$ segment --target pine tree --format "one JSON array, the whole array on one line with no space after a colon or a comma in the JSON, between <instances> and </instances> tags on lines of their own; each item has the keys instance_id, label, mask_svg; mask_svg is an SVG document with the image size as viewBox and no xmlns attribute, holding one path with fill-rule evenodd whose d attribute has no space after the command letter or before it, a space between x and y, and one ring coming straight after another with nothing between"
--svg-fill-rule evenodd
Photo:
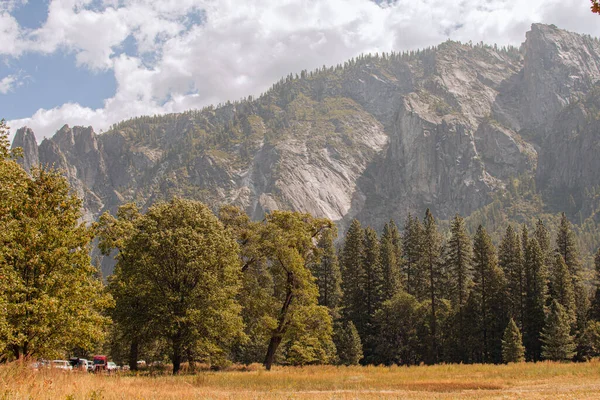
<instances>
[{"instance_id":1,"label":"pine tree","mask_svg":"<svg viewBox=\"0 0 600 400\"><path fill-rule=\"evenodd\" d=\"M350 321L345 323L339 322L334 328L334 341L337 351L338 363L342 365L357 365L363 356L361 340L357 330L353 323Z\"/></svg>"},{"instance_id":2,"label":"pine tree","mask_svg":"<svg viewBox=\"0 0 600 400\"><path fill-rule=\"evenodd\" d=\"M482 362L501 362L501 341L504 329L508 320L505 307L506 303L505 280L502 270L498 267L495 249L485 229L480 225L474 238L473 251L474 286L471 294L474 307L473 312L478 314L471 317L477 322L475 343L478 350L477 361Z\"/></svg>"},{"instance_id":3,"label":"pine tree","mask_svg":"<svg viewBox=\"0 0 600 400\"><path fill-rule=\"evenodd\" d=\"M579 257L579 252L577 247L575 235L567 218L564 212L562 214L556 241L556 253L560 255L567 267L572 281L573 303L572 309L568 304L563 303L563 301L569 302L571 299L564 299L560 301L569 315L574 316L573 321L573 331L577 338L577 342L581 345L581 340L586 328L589 305L589 299L582 281L581 274L581 261ZM561 296L570 295L562 292Z\"/></svg>"},{"instance_id":4,"label":"pine tree","mask_svg":"<svg viewBox=\"0 0 600 400\"><path fill-rule=\"evenodd\" d=\"M472 282L472 269L471 265L472 253L472 246L471 241L467 232L464 219L457 214L450 225L451 236L446 247L446 268L449 274L451 289L451 299L456 316L456 322L457 326L455 335L458 339L458 347L457 352L462 362L466 362L466 339L467 333L464 318L464 312Z\"/></svg>"},{"instance_id":5,"label":"pine tree","mask_svg":"<svg viewBox=\"0 0 600 400\"><path fill-rule=\"evenodd\" d=\"M562 213L556 240L556 251L563 259L569 269L569 272L573 280L578 279L580 271L581 264L575 239L574 233L571 228L571 225L566 216L565 213Z\"/></svg>"},{"instance_id":6,"label":"pine tree","mask_svg":"<svg viewBox=\"0 0 600 400\"><path fill-rule=\"evenodd\" d=\"M547 299L547 270L544 264L544 256L536 239L532 238L525 253L524 263L526 288L525 312L526 318L524 322L524 342L528 360L535 361L541 360L542 345L540 336L545 324L545 310Z\"/></svg>"},{"instance_id":7,"label":"pine tree","mask_svg":"<svg viewBox=\"0 0 600 400\"><path fill-rule=\"evenodd\" d=\"M595 267L595 277L594 284L595 288L593 300L590 309L589 316L592 320L600 322L600 250L599 248L595 255L594 261Z\"/></svg>"},{"instance_id":8,"label":"pine tree","mask_svg":"<svg viewBox=\"0 0 600 400\"><path fill-rule=\"evenodd\" d=\"M404 231L402 239L403 261L403 269L404 273L405 289L407 293L415 296L420 302L426 295L425 277L419 267L421 255L421 244L423 233L423 227L418 218L413 218L409 213L404 227Z\"/></svg>"},{"instance_id":9,"label":"pine tree","mask_svg":"<svg viewBox=\"0 0 600 400\"><path fill-rule=\"evenodd\" d=\"M362 280L364 275L363 263L364 255L363 230L358 220L354 219L347 232L342 252L341 262L342 282L342 311L344 318L348 321L352 321L355 326L363 328L366 324L365 318L366 314L364 288L362 284Z\"/></svg>"},{"instance_id":10,"label":"pine tree","mask_svg":"<svg viewBox=\"0 0 600 400\"><path fill-rule=\"evenodd\" d=\"M437 229L436 221L428 208L427 208L423 223L423 232L421 246L421 254L419 268L427 277L427 288L428 300L430 303L430 338L429 361L432 363L437 363L439 357L438 318L436 314L437 303L440 301L439 294L440 289L439 284L442 264L441 261L441 237Z\"/></svg>"},{"instance_id":11,"label":"pine tree","mask_svg":"<svg viewBox=\"0 0 600 400\"><path fill-rule=\"evenodd\" d=\"M504 272L507 281L507 285L509 312L510 317L515 320L520 329L523 329L524 324L525 294L525 278L521 248L521 244L518 237L513 228L509 225L502 240L499 251L499 264Z\"/></svg>"},{"instance_id":12,"label":"pine tree","mask_svg":"<svg viewBox=\"0 0 600 400\"><path fill-rule=\"evenodd\" d=\"M573 336L570 334L571 328L570 318L562 305L557 300L553 300L551 304L550 311L547 318L546 325L542 334L542 357L547 360L558 361L566 361L571 360L574 356L576 347Z\"/></svg>"},{"instance_id":13,"label":"pine tree","mask_svg":"<svg viewBox=\"0 0 600 400\"><path fill-rule=\"evenodd\" d=\"M511 318L508 325L504 331L502 343L502 358L504 363L511 363L522 362L524 361L525 349L522 342L522 335L513 318Z\"/></svg>"},{"instance_id":14,"label":"pine tree","mask_svg":"<svg viewBox=\"0 0 600 400\"><path fill-rule=\"evenodd\" d=\"M340 305L342 295L341 286L341 273L338 261L336 250L333 242L336 235L335 229L328 229L321 237L317 245L321 253L321 258L320 263L313 264L311 269L317 285L319 289L319 305L327 307L334 318L338 316L338 309Z\"/></svg>"},{"instance_id":15,"label":"pine tree","mask_svg":"<svg viewBox=\"0 0 600 400\"><path fill-rule=\"evenodd\" d=\"M400 235L397 227L393 220L385 224L381 238L380 245L380 249L381 253L380 258L384 276L383 297L384 301L393 297L396 292L402 288L402 282L400 269L402 260L401 241Z\"/></svg>"},{"instance_id":16,"label":"pine tree","mask_svg":"<svg viewBox=\"0 0 600 400\"><path fill-rule=\"evenodd\" d=\"M521 246L523 252L524 250L528 248L529 234L527 227L524 223L522 226L521 233Z\"/></svg>"},{"instance_id":17,"label":"pine tree","mask_svg":"<svg viewBox=\"0 0 600 400\"><path fill-rule=\"evenodd\" d=\"M576 309L574 289L569 269L563 258L560 254L556 254L553 267L551 273L550 295L552 299L557 301L565 310L568 315L572 316L571 323L575 323L575 313Z\"/></svg>"},{"instance_id":18,"label":"pine tree","mask_svg":"<svg viewBox=\"0 0 600 400\"><path fill-rule=\"evenodd\" d=\"M544 264L547 266L552 264L553 260L553 251L551 247L550 234L548 230L542 220L538 219L534 233L534 236L538 242L538 244L544 257Z\"/></svg>"},{"instance_id":19,"label":"pine tree","mask_svg":"<svg viewBox=\"0 0 600 400\"><path fill-rule=\"evenodd\" d=\"M374 331L373 319L375 314L381 307L383 300L384 278L383 270L380 260L380 253L379 242L376 231L372 227L367 227L364 231L363 245L364 251L362 263L364 273L361 285L362 285L364 294L363 302L365 303L365 315L363 315L364 325L357 327L359 333L363 341L364 347L364 355L367 362L370 362L374 351L375 339L378 333Z\"/></svg>"}]
</instances>

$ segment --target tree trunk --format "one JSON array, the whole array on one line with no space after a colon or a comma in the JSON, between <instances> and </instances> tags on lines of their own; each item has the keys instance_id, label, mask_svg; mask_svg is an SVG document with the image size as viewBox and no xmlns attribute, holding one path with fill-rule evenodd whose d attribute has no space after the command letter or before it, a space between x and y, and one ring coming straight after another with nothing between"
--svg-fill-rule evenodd
<instances>
[{"instance_id":1,"label":"tree trunk","mask_svg":"<svg viewBox=\"0 0 600 400\"><path fill-rule=\"evenodd\" d=\"M175 375L179 373L181 365L182 358L181 349L181 341L179 337L177 337L177 338L173 340L173 354L172 358L173 370L173 374Z\"/></svg>"},{"instance_id":2,"label":"tree trunk","mask_svg":"<svg viewBox=\"0 0 600 400\"><path fill-rule=\"evenodd\" d=\"M133 338L130 345L129 360L129 366L131 371L137 371L138 367L137 363L139 350L139 342L137 338Z\"/></svg>"},{"instance_id":3,"label":"tree trunk","mask_svg":"<svg viewBox=\"0 0 600 400\"><path fill-rule=\"evenodd\" d=\"M274 358L277 350L283 338L279 335L275 335L271 337L264 363L265 368L269 371L274 361Z\"/></svg>"},{"instance_id":4,"label":"tree trunk","mask_svg":"<svg viewBox=\"0 0 600 400\"><path fill-rule=\"evenodd\" d=\"M273 332L265 358L264 365L267 370L270 370L278 347L282 340L283 335L287 329L286 317L293 298L294 273L288 271L287 276L287 280L286 297L279 314L278 322L278 326Z\"/></svg>"}]
</instances>

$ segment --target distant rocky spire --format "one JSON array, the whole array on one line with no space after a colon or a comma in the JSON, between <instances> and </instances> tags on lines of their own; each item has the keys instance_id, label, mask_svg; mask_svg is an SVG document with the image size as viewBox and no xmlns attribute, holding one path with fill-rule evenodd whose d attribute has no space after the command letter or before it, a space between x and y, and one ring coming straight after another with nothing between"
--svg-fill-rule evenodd
<instances>
[{"instance_id":1,"label":"distant rocky spire","mask_svg":"<svg viewBox=\"0 0 600 400\"><path fill-rule=\"evenodd\" d=\"M33 131L27 127L23 127L18 129L15 136L12 144L12 148L19 147L23 149L23 158L20 158L18 161L28 173L30 172L32 167L39 165L39 156L37 142Z\"/></svg>"}]
</instances>

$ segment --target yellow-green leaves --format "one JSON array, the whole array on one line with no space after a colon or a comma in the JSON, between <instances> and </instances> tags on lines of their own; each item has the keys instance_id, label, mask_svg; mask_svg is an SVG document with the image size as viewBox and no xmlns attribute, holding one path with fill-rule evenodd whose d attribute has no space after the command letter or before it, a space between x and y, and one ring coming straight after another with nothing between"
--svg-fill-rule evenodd
<instances>
[{"instance_id":1,"label":"yellow-green leaves","mask_svg":"<svg viewBox=\"0 0 600 400\"><path fill-rule=\"evenodd\" d=\"M176 198L167 203L160 203L151 207L146 214L141 215L133 205L126 205L120 209L117 218L103 216L97 229L101 234L101 244L104 252L116 247L119 251L118 262L110 288L116 299L114 318L131 337L139 341L162 339L167 340L170 346L174 373L178 371L184 357L216 363L222 363L230 346L242 337L241 309L236 299L240 284L241 271L238 256L238 246L229 232L204 204Z\"/></svg>"},{"instance_id":2,"label":"yellow-green leaves","mask_svg":"<svg viewBox=\"0 0 600 400\"><path fill-rule=\"evenodd\" d=\"M91 232L80 220L81 201L71 193L67 182L58 172L35 168L30 177L11 158L4 139L1 144L0 175L0 286L2 315L6 320L0 320L0 342L6 344L4 357L8 359L35 356L51 357L60 355L75 347L91 350L103 338L107 321L101 314L101 310L109 304L110 298L106 296L101 282L95 279L96 269L91 265L89 256Z\"/></svg>"}]
</instances>

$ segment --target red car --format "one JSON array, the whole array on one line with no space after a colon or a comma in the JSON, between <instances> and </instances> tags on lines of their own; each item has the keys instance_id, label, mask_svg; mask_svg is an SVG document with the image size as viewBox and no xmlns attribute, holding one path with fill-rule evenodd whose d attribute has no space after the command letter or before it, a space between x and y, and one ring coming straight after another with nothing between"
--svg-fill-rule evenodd
<instances>
[{"instance_id":1,"label":"red car","mask_svg":"<svg viewBox=\"0 0 600 400\"><path fill-rule=\"evenodd\" d=\"M94 372L106 371L105 370L107 369L108 359L107 361L107 356L101 355L96 355L93 360L94 368Z\"/></svg>"}]
</instances>

